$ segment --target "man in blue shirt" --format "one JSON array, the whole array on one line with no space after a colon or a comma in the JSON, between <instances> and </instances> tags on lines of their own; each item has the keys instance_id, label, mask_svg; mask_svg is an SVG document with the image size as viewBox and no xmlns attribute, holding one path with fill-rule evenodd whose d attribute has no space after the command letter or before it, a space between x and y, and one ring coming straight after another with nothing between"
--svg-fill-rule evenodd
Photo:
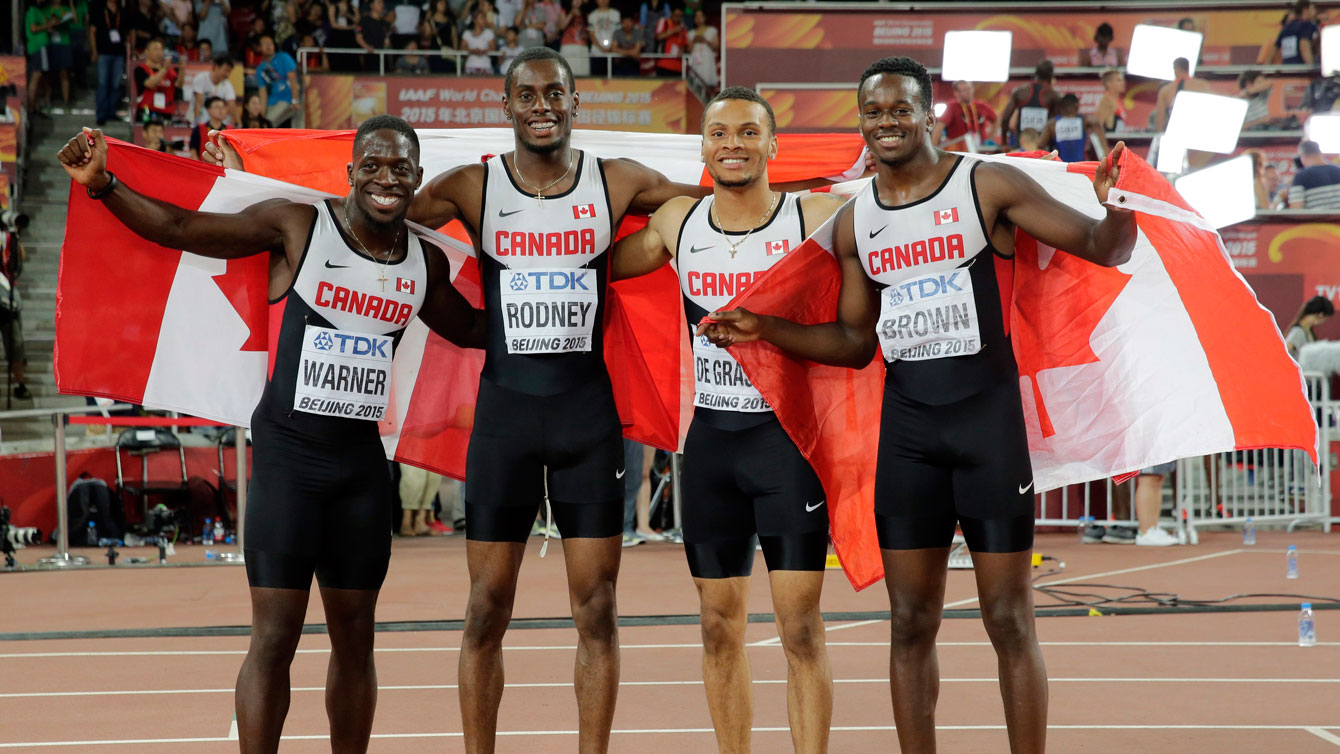
<instances>
[{"instance_id":1,"label":"man in blue shirt","mask_svg":"<svg viewBox=\"0 0 1340 754\"><path fill-rule=\"evenodd\" d=\"M1281 29L1275 43L1277 61L1286 64L1313 64L1316 59L1316 41L1319 30L1316 20L1318 12L1310 0L1300 0L1294 7L1293 16Z\"/></svg>"},{"instance_id":2,"label":"man in blue shirt","mask_svg":"<svg viewBox=\"0 0 1340 754\"><path fill-rule=\"evenodd\" d=\"M1340 166L1327 163L1322 155L1320 148L1316 141L1306 140L1299 145L1299 161L1303 168L1296 173L1288 193L1288 208L1293 209L1322 210L1340 210Z\"/></svg>"},{"instance_id":3,"label":"man in blue shirt","mask_svg":"<svg viewBox=\"0 0 1340 754\"><path fill-rule=\"evenodd\" d=\"M260 50L265 60L257 66L256 75L265 95L268 109L267 118L277 127L302 127L301 100L298 95L297 64L287 52L277 52L273 38L267 34L260 39Z\"/></svg>"}]
</instances>

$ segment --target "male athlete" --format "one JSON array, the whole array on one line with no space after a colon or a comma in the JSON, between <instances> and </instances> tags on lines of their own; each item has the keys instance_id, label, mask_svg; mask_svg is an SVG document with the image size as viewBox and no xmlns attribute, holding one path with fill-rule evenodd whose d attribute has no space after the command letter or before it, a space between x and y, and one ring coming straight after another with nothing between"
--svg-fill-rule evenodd
<instances>
[{"instance_id":1,"label":"male athlete","mask_svg":"<svg viewBox=\"0 0 1340 754\"><path fill-rule=\"evenodd\" d=\"M752 721L752 688L744 640L749 582L757 539L764 551L781 640L788 662L788 710L795 752L823 752L827 747L832 707L832 684L819 603L829 539L826 500L820 480L731 355L702 337L694 337L695 412L685 445L683 529L686 553L701 602L705 686L720 752L749 752ZM769 186L766 163L778 154L772 106L751 89L730 86L715 96L704 110L702 156L715 185L713 195L696 201L686 197L673 198L653 215L647 228L620 241L612 264L615 279L648 273L675 259L690 329L708 313L725 305L833 214L845 200L827 193L793 195L775 192Z\"/></svg>"},{"instance_id":2,"label":"male athlete","mask_svg":"<svg viewBox=\"0 0 1340 754\"><path fill-rule=\"evenodd\" d=\"M515 151L447 171L433 179L415 198L409 217L433 228L459 218L477 244L487 323L486 353L467 461L467 558L471 584L459 665L460 700L467 752L485 754L493 752L503 683L501 643L510 619L525 542L540 505L547 500L562 537L572 613L578 636L575 683L579 712L579 752L606 751L618 687L619 668L615 588L621 552L625 466L620 425L605 364L602 332L614 232L627 211L649 213L677 195L701 196L701 187L673 183L659 173L627 159L603 160L569 145L579 106L571 69L561 55L545 48L529 48L516 57L506 73L503 109L515 135Z\"/></svg>"},{"instance_id":3,"label":"male athlete","mask_svg":"<svg viewBox=\"0 0 1340 754\"><path fill-rule=\"evenodd\" d=\"M995 271L996 259L1011 258L1016 227L1046 244L1107 267L1127 261L1137 233L1132 213L1110 208L1099 222L1051 198L1037 183L1012 166L947 153L930 145L933 122L931 80L922 64L902 57L877 60L862 75L858 92L861 132L879 164L872 185L838 213L834 239L843 278L835 322L805 326L741 309L711 314L716 323L699 328L721 347L761 338L800 358L836 365L864 367L879 347L887 362L875 487L875 515L891 604L891 687L898 737L904 754L935 752L934 709L940 683L934 642L942 616L948 553L957 523L973 556L984 623L996 652L1011 751L1018 754L1044 751L1047 704L1046 678L1035 629L1030 581L1034 510L1031 470L1017 374ZM1125 146L1119 143L1093 180L1098 199L1104 202L1117 177L1116 162ZM925 332L902 324L947 314L946 327Z\"/></svg>"},{"instance_id":4,"label":"male athlete","mask_svg":"<svg viewBox=\"0 0 1340 754\"><path fill-rule=\"evenodd\" d=\"M409 232L404 219L422 179L417 134L400 118L379 115L364 122L354 138L348 196L314 206L277 199L260 202L234 215L197 212L144 196L106 170L107 145L101 132L86 128L60 151L59 159L69 174L131 230L159 245L220 260L262 253L269 254L269 299L283 314L272 370L251 421L255 455L246 522L246 565L253 611L250 647L236 683L236 712L242 752L277 752L289 701L289 669L302 629L314 573L319 583L332 647L325 698L334 753L367 750L378 691L373 656L375 604L389 564L392 484L377 425L388 405L392 353L406 325L416 316L446 339L465 347L483 347L483 318L453 289L446 257Z\"/></svg>"},{"instance_id":5,"label":"male athlete","mask_svg":"<svg viewBox=\"0 0 1340 754\"><path fill-rule=\"evenodd\" d=\"M1059 96L1053 87L1055 79L1053 64L1045 59L1036 65L1032 82L1018 86L1013 90L1000 118L1001 144L1018 145L1018 133L1030 128L1042 133L1051 117Z\"/></svg>"}]
</instances>

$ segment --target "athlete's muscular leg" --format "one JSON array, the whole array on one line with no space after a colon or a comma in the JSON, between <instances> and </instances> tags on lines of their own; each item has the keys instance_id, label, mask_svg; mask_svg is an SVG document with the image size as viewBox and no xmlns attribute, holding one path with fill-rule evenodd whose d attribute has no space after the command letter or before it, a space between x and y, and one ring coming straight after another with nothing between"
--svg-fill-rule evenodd
<instances>
[{"instance_id":1,"label":"athlete's muscular leg","mask_svg":"<svg viewBox=\"0 0 1340 754\"><path fill-rule=\"evenodd\" d=\"M1031 581L1032 550L1014 553L973 553L974 568L985 627L998 657L1000 684L1012 754L1040 754L1045 748L1048 695L1045 667L1037 639Z\"/></svg>"},{"instance_id":2,"label":"athlete's muscular leg","mask_svg":"<svg viewBox=\"0 0 1340 754\"><path fill-rule=\"evenodd\" d=\"M252 607L252 631L248 652L240 670L236 685L235 702L240 747L242 754L270 754L278 750L283 724L289 707L290 695L289 669L300 637L309 599L309 590L252 587L250 591Z\"/></svg>"},{"instance_id":3,"label":"athlete's muscular leg","mask_svg":"<svg viewBox=\"0 0 1340 754\"><path fill-rule=\"evenodd\" d=\"M373 652L375 633L375 612L378 590L323 588L319 589L322 597L331 646L331 654L328 666L325 703L331 728L331 748L333 754L361 754L367 750L377 701L377 680Z\"/></svg>"},{"instance_id":4,"label":"athlete's muscular leg","mask_svg":"<svg viewBox=\"0 0 1340 754\"><path fill-rule=\"evenodd\" d=\"M498 710L503 690L504 678L501 643L511 617L518 575L525 547L524 543L467 540L467 562L471 585L467 606L459 664L459 696L466 751L470 754L492 754L495 746Z\"/></svg>"},{"instance_id":5,"label":"athlete's muscular leg","mask_svg":"<svg viewBox=\"0 0 1340 754\"><path fill-rule=\"evenodd\" d=\"M788 665L787 704L794 750L799 754L809 754L827 751L833 704L832 674L827 654L823 621L820 611L820 598L824 577L824 571L798 571L776 570L769 573L775 615Z\"/></svg>"},{"instance_id":6,"label":"athlete's muscular leg","mask_svg":"<svg viewBox=\"0 0 1340 754\"><path fill-rule=\"evenodd\" d=\"M579 753L584 754L602 754L607 751L618 689L620 667L616 601L616 584L621 556L621 535L601 538L564 538L563 545L572 614L578 635L574 680L579 712Z\"/></svg>"},{"instance_id":7,"label":"athlete's muscular leg","mask_svg":"<svg viewBox=\"0 0 1340 754\"><path fill-rule=\"evenodd\" d=\"M892 697L896 728L902 754L932 754L936 751L934 717L940 681L935 642L942 616L947 574L949 548L930 548L914 550L882 550L886 584L890 598L891 622L891 649L890 670Z\"/></svg>"},{"instance_id":8,"label":"athlete's muscular leg","mask_svg":"<svg viewBox=\"0 0 1340 754\"><path fill-rule=\"evenodd\" d=\"M750 751L750 737L753 715L751 676L745 648L745 632L747 624L747 599L749 580L748 576L732 578L693 578L700 597L704 685L717 740L718 750L722 754L740 754Z\"/></svg>"}]
</instances>

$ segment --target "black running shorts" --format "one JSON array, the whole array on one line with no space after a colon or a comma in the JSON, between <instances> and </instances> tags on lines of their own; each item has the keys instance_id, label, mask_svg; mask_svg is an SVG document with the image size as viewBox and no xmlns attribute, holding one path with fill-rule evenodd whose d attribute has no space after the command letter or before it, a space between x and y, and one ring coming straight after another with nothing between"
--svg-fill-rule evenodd
<instances>
[{"instance_id":1,"label":"black running shorts","mask_svg":"<svg viewBox=\"0 0 1340 754\"><path fill-rule=\"evenodd\" d=\"M557 395L537 396L504 388L481 378L466 466L466 538L477 541L524 542L544 500L546 485L558 532L565 538L604 538L622 534L625 466L621 427L607 376Z\"/></svg>"},{"instance_id":2,"label":"black running shorts","mask_svg":"<svg viewBox=\"0 0 1340 754\"><path fill-rule=\"evenodd\" d=\"M695 417L686 440L682 481L682 519L684 542L692 576L699 578L726 578L748 576L752 571L756 535L769 570L823 571L829 544L829 520L824 489L813 469L775 418L760 425L740 430L723 430Z\"/></svg>"},{"instance_id":3,"label":"black running shorts","mask_svg":"<svg viewBox=\"0 0 1340 754\"><path fill-rule=\"evenodd\" d=\"M1034 529L1033 476L1018 383L1005 380L963 399L946 405L923 405L886 386L883 403L875 489L876 524L881 548L897 550L949 547L958 524L971 552L1010 553L1032 549Z\"/></svg>"},{"instance_id":4,"label":"black running shorts","mask_svg":"<svg viewBox=\"0 0 1340 754\"><path fill-rule=\"evenodd\" d=\"M391 545L390 522L394 491L383 445L374 431L359 439L337 442L313 438L261 417L259 410L252 420L254 470L249 485L245 524L244 552L249 583L254 587L309 590L314 573L321 587L347 589L380 589L387 571Z\"/></svg>"}]
</instances>

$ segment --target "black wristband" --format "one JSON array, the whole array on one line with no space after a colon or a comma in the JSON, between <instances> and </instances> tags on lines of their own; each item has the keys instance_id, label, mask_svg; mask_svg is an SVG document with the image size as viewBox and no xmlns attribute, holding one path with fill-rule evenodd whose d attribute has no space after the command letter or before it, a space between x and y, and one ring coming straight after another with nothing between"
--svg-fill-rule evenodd
<instances>
[{"instance_id":1,"label":"black wristband","mask_svg":"<svg viewBox=\"0 0 1340 754\"><path fill-rule=\"evenodd\" d=\"M96 192L90 188L86 188L89 198L96 200L104 200L118 186L119 182L116 176L109 171L107 174L109 178L107 185L102 189Z\"/></svg>"}]
</instances>

